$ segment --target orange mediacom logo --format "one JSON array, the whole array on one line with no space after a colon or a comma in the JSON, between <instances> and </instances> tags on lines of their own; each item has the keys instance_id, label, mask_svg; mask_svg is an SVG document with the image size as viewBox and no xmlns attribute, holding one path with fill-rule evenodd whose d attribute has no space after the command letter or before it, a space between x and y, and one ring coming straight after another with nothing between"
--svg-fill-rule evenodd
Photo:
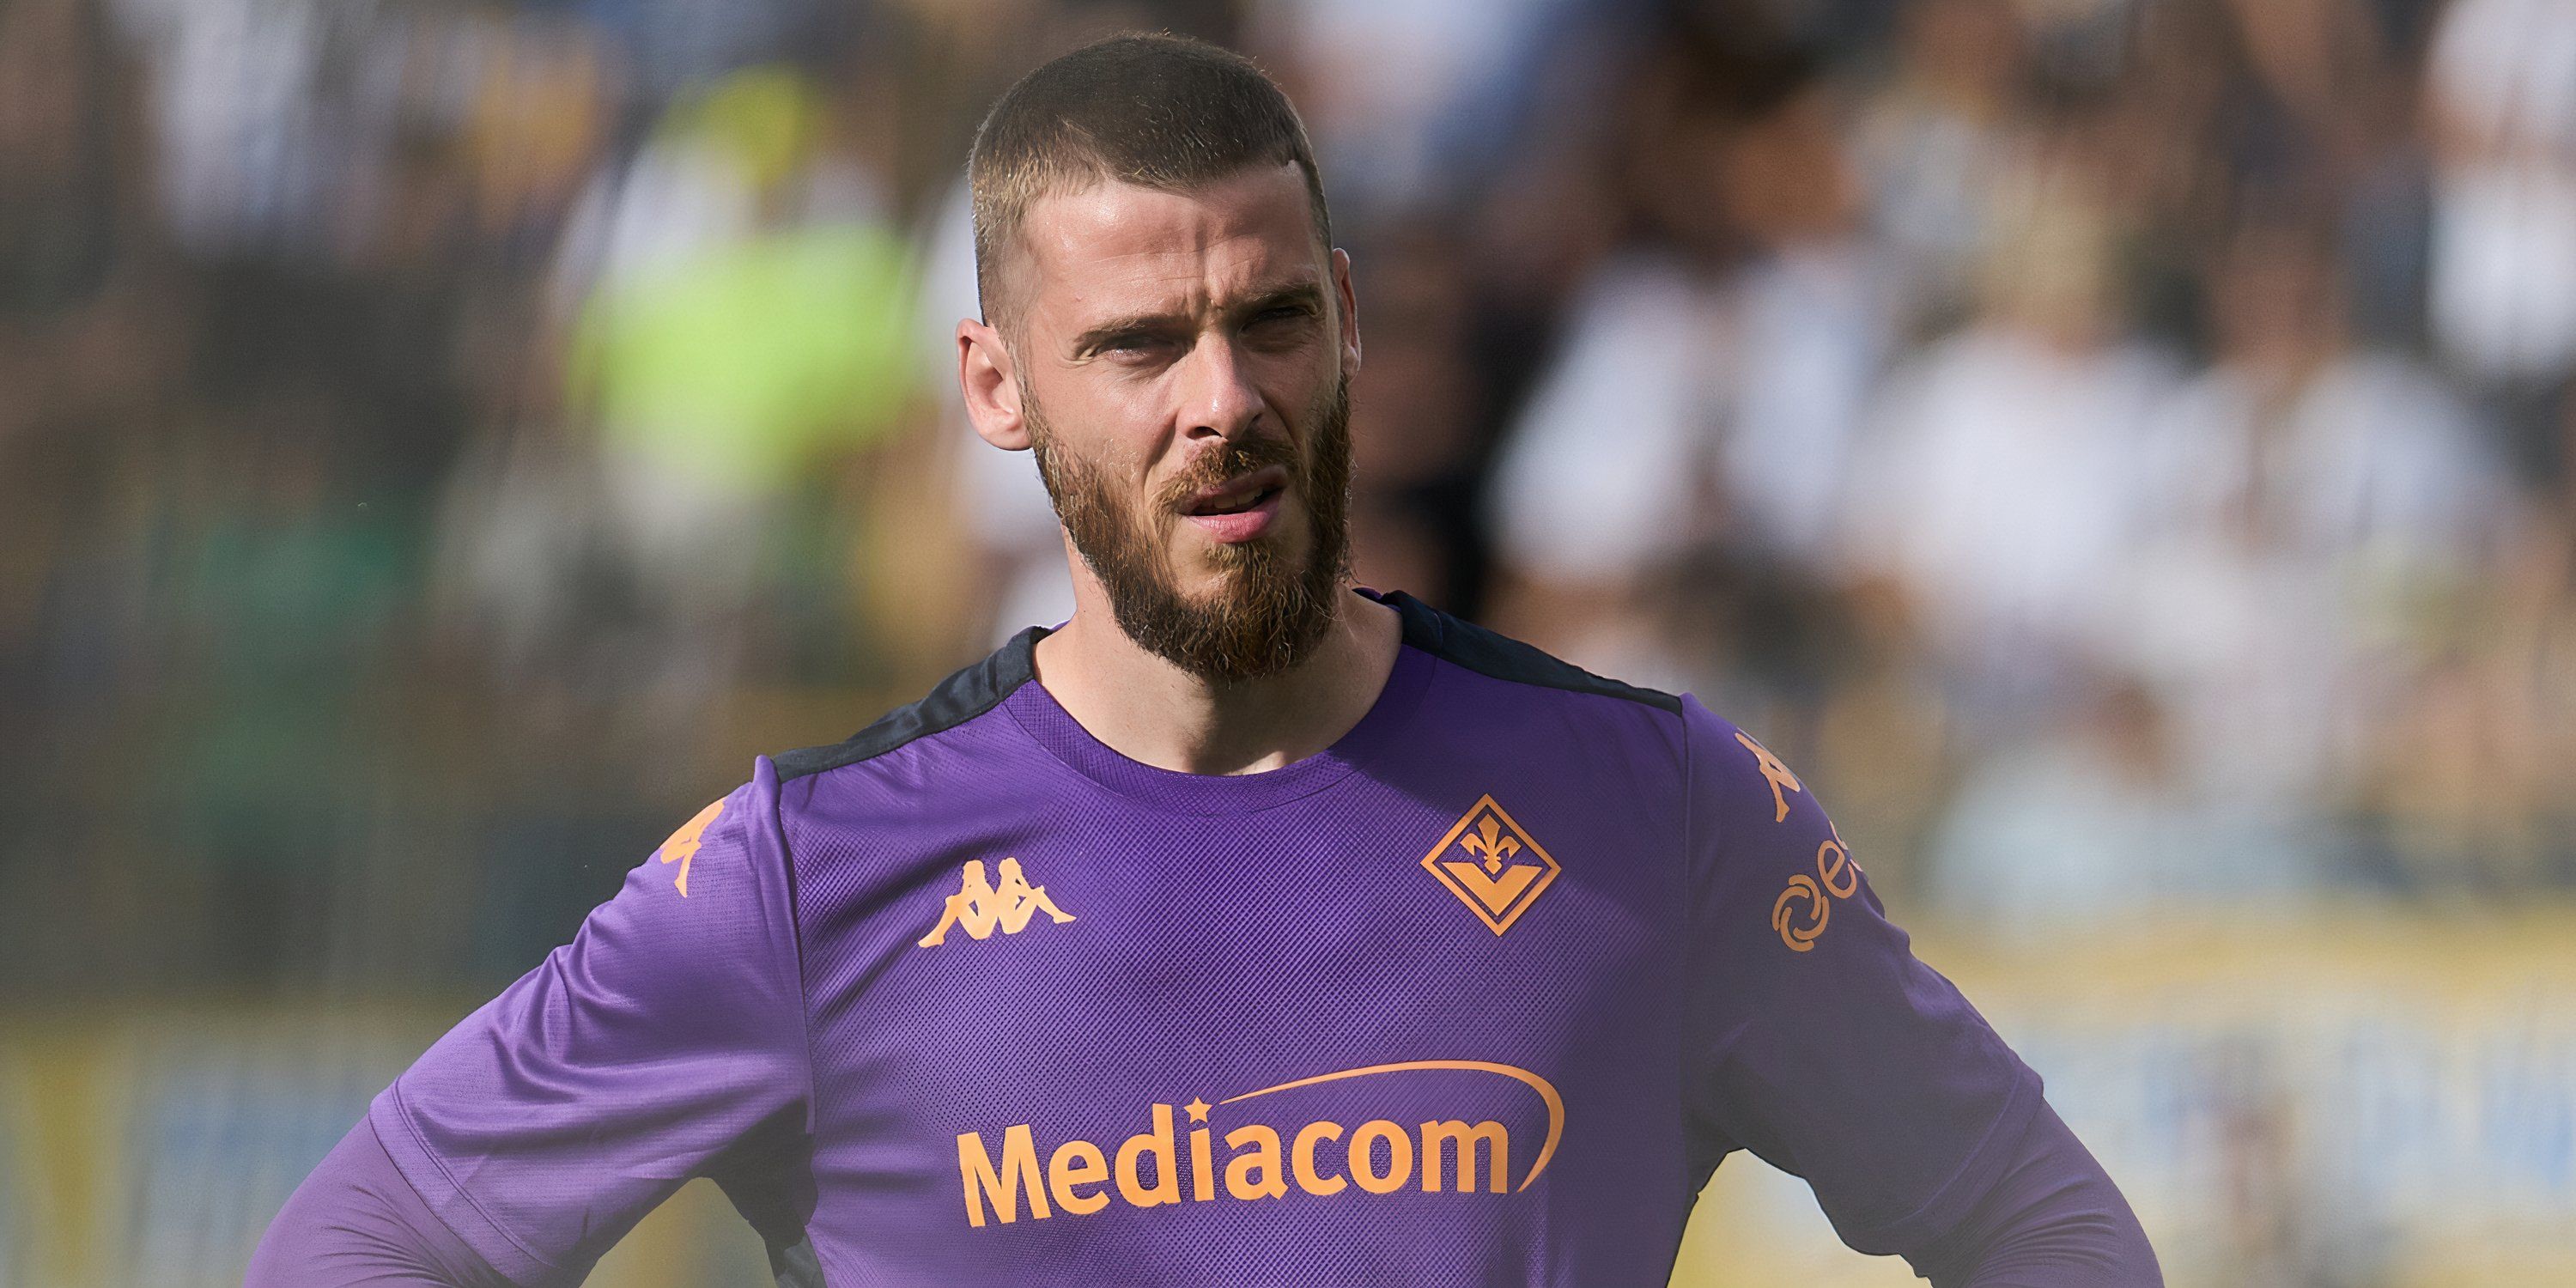
<instances>
[{"instance_id":1,"label":"orange mediacom logo","mask_svg":"<svg viewBox=\"0 0 2576 1288\"><path fill-rule=\"evenodd\" d=\"M1420 864L1471 909L1496 935L1504 933L1555 880L1561 867L1488 793L1479 800L1422 859Z\"/></svg>"},{"instance_id":2,"label":"orange mediacom logo","mask_svg":"<svg viewBox=\"0 0 2576 1288\"><path fill-rule=\"evenodd\" d=\"M694 855L701 847L703 833L723 812L725 800L721 798L707 806L670 836L659 849L660 863L667 864L677 861L680 865L675 884L678 894L687 898L690 863Z\"/></svg>"},{"instance_id":3,"label":"orange mediacom logo","mask_svg":"<svg viewBox=\"0 0 2576 1288\"><path fill-rule=\"evenodd\" d=\"M1006 857L999 864L1001 883L997 888L988 880L983 860L969 860L963 865L960 890L946 898L941 919L916 945L923 948L941 945L951 927L962 929L974 940L985 940L996 932L1012 936L1026 928L1036 913L1044 911L1055 925L1073 922L1075 917L1056 906L1043 886L1030 884L1017 857Z\"/></svg>"},{"instance_id":4,"label":"orange mediacom logo","mask_svg":"<svg viewBox=\"0 0 2576 1288\"><path fill-rule=\"evenodd\" d=\"M980 1130L960 1133L956 1139L965 1213L970 1227L1034 1220L1099 1213L1118 1199L1139 1210L1189 1202L1280 1200L1295 1192L1321 1199L1352 1190L1382 1197L1416 1186L1423 1194L1502 1195L1524 1192L1546 1170L1562 1138L1567 1113L1561 1095L1546 1078L1517 1066L1488 1061L1428 1059L1371 1065L1297 1079L1210 1102L1198 1095L1178 1107L1192 1127L1176 1132L1175 1105L1157 1102L1146 1109L1146 1129L1109 1148L1089 1139L1067 1139L1043 1151L1033 1123L1012 1124L1001 1132L998 1158ZM1411 1126L1381 1116L1350 1126L1324 1118L1293 1125L1267 1121L1259 1108L1227 1108L1319 1084L1445 1072L1489 1075L1514 1080L1538 1095L1546 1114L1545 1131L1515 1184L1516 1141L1503 1121L1432 1117Z\"/></svg>"}]
</instances>

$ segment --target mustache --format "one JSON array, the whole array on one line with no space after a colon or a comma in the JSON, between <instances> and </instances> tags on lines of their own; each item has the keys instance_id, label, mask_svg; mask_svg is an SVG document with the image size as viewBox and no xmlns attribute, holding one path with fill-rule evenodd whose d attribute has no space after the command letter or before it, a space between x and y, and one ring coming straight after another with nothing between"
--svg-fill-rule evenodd
<instances>
[{"instance_id":1,"label":"mustache","mask_svg":"<svg viewBox=\"0 0 2576 1288\"><path fill-rule=\"evenodd\" d=\"M1303 457L1293 443L1275 436L1223 440L1217 447L1204 449L1158 491L1156 501L1160 509L1168 513L1182 513L1199 493L1247 473L1273 465L1283 466L1303 493L1306 482Z\"/></svg>"}]
</instances>

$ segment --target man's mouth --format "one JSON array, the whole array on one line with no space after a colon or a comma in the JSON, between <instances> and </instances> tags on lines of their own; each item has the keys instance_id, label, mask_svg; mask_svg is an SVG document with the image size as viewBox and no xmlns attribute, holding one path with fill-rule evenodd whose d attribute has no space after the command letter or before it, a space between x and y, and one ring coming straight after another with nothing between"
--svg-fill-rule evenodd
<instances>
[{"instance_id":1,"label":"man's mouth","mask_svg":"<svg viewBox=\"0 0 2576 1288\"><path fill-rule=\"evenodd\" d=\"M1248 540L1265 532L1279 511L1279 503L1290 480L1285 467L1272 464L1198 493L1185 505L1183 513L1212 538L1229 544Z\"/></svg>"},{"instance_id":2,"label":"man's mouth","mask_svg":"<svg viewBox=\"0 0 2576 1288\"><path fill-rule=\"evenodd\" d=\"M1262 505L1284 489L1289 479L1283 466L1273 465L1245 474L1197 494L1185 507L1184 513L1193 517L1241 513Z\"/></svg>"}]
</instances>

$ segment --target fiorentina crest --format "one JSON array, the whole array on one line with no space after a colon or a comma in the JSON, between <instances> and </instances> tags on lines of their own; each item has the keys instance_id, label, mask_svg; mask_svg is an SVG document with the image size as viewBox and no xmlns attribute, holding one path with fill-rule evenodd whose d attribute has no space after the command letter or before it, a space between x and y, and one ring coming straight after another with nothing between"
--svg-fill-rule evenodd
<instances>
[{"instance_id":1,"label":"fiorentina crest","mask_svg":"<svg viewBox=\"0 0 2576 1288\"><path fill-rule=\"evenodd\" d=\"M1478 801L1422 860L1422 865L1498 935L1506 931L1555 879L1561 868L1542 846L1487 794Z\"/></svg>"}]
</instances>

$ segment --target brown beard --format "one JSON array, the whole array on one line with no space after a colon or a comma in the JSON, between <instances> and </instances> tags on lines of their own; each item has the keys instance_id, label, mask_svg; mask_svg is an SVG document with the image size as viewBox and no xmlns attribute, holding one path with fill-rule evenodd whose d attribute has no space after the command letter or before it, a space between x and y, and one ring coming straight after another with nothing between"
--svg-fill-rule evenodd
<instances>
[{"instance_id":1,"label":"brown beard","mask_svg":"<svg viewBox=\"0 0 2576 1288\"><path fill-rule=\"evenodd\" d=\"M1038 469L1074 547L1103 584L1117 625L1136 643L1202 680L1226 685L1271 676L1294 667L1311 655L1334 621L1340 588L1349 575L1350 458L1348 380L1344 374L1310 408L1308 450L1301 456L1295 443L1269 436L1232 439L1199 454L1185 473L1170 480L1139 515L1091 465L1071 452L1054 450L1053 434L1029 390L1020 390ZM1215 546L1209 558L1225 572L1219 591L1206 603L1182 594L1171 560L1167 529L1198 492L1273 463L1285 467L1292 480L1291 498L1309 514L1310 541L1302 563L1289 559L1277 528L1250 541Z\"/></svg>"}]
</instances>

